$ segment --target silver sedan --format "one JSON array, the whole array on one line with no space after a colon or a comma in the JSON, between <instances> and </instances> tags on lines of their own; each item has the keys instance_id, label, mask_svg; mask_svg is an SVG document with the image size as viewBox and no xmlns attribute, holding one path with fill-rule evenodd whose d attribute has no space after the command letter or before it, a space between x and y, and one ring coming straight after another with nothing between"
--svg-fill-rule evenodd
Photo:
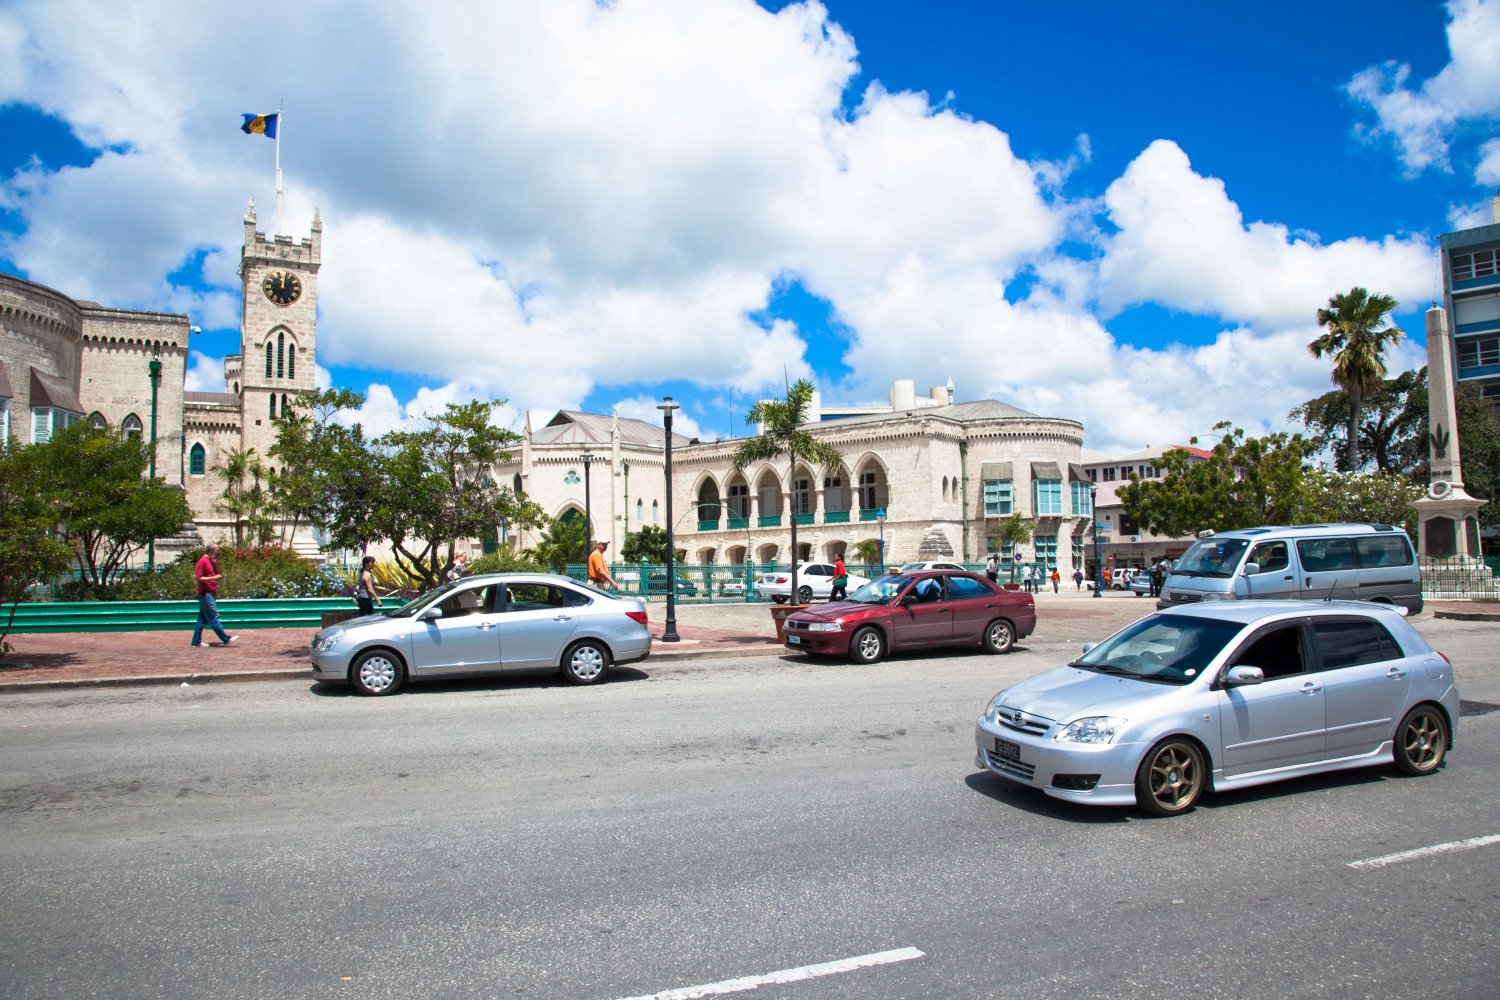
<instances>
[{"instance_id":1,"label":"silver sedan","mask_svg":"<svg viewBox=\"0 0 1500 1000\"><path fill-rule=\"evenodd\" d=\"M565 577L547 574L504 573L469 577L445 584L399 608L322 629L312 639L313 676L319 680L347 682L364 695L386 695L396 692L405 681L534 669L558 669L574 684L592 684L604 678L611 665L645 659L652 649L645 605L639 598L617 596Z\"/></svg>"},{"instance_id":2,"label":"silver sedan","mask_svg":"<svg viewBox=\"0 0 1500 1000\"><path fill-rule=\"evenodd\" d=\"M1174 815L1189 810L1204 792L1241 788L1327 771L1391 763L1402 775L1428 775L1441 767L1452 742L1460 702L1451 665L1403 619L1401 609L1358 602L1265 601L1212 604L1154 614L1125 628L1067 665L1001 690L976 722L977 766L1060 799L1100 805L1136 805L1155 815Z\"/></svg>"}]
</instances>

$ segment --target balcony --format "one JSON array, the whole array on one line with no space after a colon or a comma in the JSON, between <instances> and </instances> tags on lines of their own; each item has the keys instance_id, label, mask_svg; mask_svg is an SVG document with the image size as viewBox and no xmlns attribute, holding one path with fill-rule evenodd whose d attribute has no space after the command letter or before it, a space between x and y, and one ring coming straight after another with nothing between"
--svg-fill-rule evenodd
<instances>
[{"instance_id":1,"label":"balcony","mask_svg":"<svg viewBox=\"0 0 1500 1000\"><path fill-rule=\"evenodd\" d=\"M763 528L772 527L780 527L782 523L782 517L779 513L774 515L760 515L757 519L757 527Z\"/></svg>"},{"instance_id":2,"label":"balcony","mask_svg":"<svg viewBox=\"0 0 1500 1000\"><path fill-rule=\"evenodd\" d=\"M825 512L824 523L831 524L850 523L850 512L846 511L829 511Z\"/></svg>"},{"instance_id":3,"label":"balcony","mask_svg":"<svg viewBox=\"0 0 1500 1000\"><path fill-rule=\"evenodd\" d=\"M812 513L801 513L796 515L796 522L799 526L804 525L811 525L815 523L814 519L815 515Z\"/></svg>"},{"instance_id":4,"label":"balcony","mask_svg":"<svg viewBox=\"0 0 1500 1000\"><path fill-rule=\"evenodd\" d=\"M866 508L860 510L860 521L865 522L876 521L883 512L883 509L874 509Z\"/></svg>"},{"instance_id":5,"label":"balcony","mask_svg":"<svg viewBox=\"0 0 1500 1000\"><path fill-rule=\"evenodd\" d=\"M719 527L719 519L714 519L710 520L706 519L699 519L697 523L699 531L716 531Z\"/></svg>"},{"instance_id":6,"label":"balcony","mask_svg":"<svg viewBox=\"0 0 1500 1000\"><path fill-rule=\"evenodd\" d=\"M749 526L749 517L742 517L730 516L726 527L730 530L746 530Z\"/></svg>"}]
</instances>

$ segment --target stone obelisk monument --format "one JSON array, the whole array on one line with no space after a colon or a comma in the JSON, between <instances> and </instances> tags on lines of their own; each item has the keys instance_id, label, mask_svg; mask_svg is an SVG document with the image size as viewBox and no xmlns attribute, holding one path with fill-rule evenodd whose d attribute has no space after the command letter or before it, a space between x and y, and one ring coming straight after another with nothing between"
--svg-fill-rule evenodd
<instances>
[{"instance_id":1,"label":"stone obelisk monument","mask_svg":"<svg viewBox=\"0 0 1500 1000\"><path fill-rule=\"evenodd\" d=\"M1426 496L1414 502L1419 518L1419 552L1422 557L1444 559L1459 558L1479 560L1481 556L1477 511L1487 502L1468 495L1463 487L1452 361L1453 348L1445 311L1435 306L1426 312L1427 358L1429 393L1429 486Z\"/></svg>"}]
</instances>

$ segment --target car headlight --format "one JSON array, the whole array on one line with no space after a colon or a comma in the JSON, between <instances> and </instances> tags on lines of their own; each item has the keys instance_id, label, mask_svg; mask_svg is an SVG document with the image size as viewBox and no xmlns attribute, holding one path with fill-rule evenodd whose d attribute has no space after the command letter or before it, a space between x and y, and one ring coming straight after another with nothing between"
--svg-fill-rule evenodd
<instances>
[{"instance_id":1,"label":"car headlight","mask_svg":"<svg viewBox=\"0 0 1500 1000\"><path fill-rule=\"evenodd\" d=\"M1205 602L1231 600L1235 598L1233 594L1214 592L1206 592L1201 595L1200 601Z\"/></svg>"},{"instance_id":2,"label":"car headlight","mask_svg":"<svg viewBox=\"0 0 1500 1000\"><path fill-rule=\"evenodd\" d=\"M324 652L328 652L338 647L342 642L346 635L346 631L340 630L331 633L321 638L315 645L315 650L320 653Z\"/></svg>"},{"instance_id":3,"label":"car headlight","mask_svg":"<svg viewBox=\"0 0 1500 1000\"><path fill-rule=\"evenodd\" d=\"M999 692L991 700L983 715L983 720L988 723L996 723L998 710L1004 698L1006 691Z\"/></svg>"},{"instance_id":4,"label":"car headlight","mask_svg":"<svg viewBox=\"0 0 1500 1000\"><path fill-rule=\"evenodd\" d=\"M1117 717L1089 717L1076 720L1068 724L1053 739L1058 742L1101 745L1112 743L1123 729L1128 720Z\"/></svg>"},{"instance_id":5,"label":"car headlight","mask_svg":"<svg viewBox=\"0 0 1500 1000\"><path fill-rule=\"evenodd\" d=\"M841 622L812 622L805 626L805 631L818 632L836 632L841 630L842 626Z\"/></svg>"}]
</instances>

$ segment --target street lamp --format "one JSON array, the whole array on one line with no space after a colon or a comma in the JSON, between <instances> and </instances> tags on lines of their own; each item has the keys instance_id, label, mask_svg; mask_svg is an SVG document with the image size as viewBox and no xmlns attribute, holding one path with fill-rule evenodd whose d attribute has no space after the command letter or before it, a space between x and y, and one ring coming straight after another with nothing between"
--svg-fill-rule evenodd
<instances>
[{"instance_id":1,"label":"street lamp","mask_svg":"<svg viewBox=\"0 0 1500 1000\"><path fill-rule=\"evenodd\" d=\"M622 546L628 542L629 533L629 517L630 513L629 496L629 477L630 465L628 459L622 459L621 466L623 477L624 499L624 538Z\"/></svg>"},{"instance_id":2,"label":"street lamp","mask_svg":"<svg viewBox=\"0 0 1500 1000\"><path fill-rule=\"evenodd\" d=\"M154 356L148 364L148 374L151 385L151 396L149 461L149 477L154 479L156 475L156 453L158 392L163 364ZM148 541L147 567L148 572L154 568L154 538Z\"/></svg>"},{"instance_id":3,"label":"street lamp","mask_svg":"<svg viewBox=\"0 0 1500 1000\"><path fill-rule=\"evenodd\" d=\"M665 481L665 507L667 530L666 555L666 622L662 642L677 642L681 640L676 630L675 607L675 544L672 499L672 426L673 412L680 408L668 395L657 408L664 413L665 453L664 469Z\"/></svg>"},{"instance_id":4,"label":"street lamp","mask_svg":"<svg viewBox=\"0 0 1500 1000\"><path fill-rule=\"evenodd\" d=\"M1097 519L1097 494L1098 488L1096 483L1090 483L1090 512L1093 534L1095 566L1095 584L1093 598L1102 598L1103 577L1101 549L1101 541L1099 535L1099 523Z\"/></svg>"},{"instance_id":5,"label":"street lamp","mask_svg":"<svg viewBox=\"0 0 1500 1000\"><path fill-rule=\"evenodd\" d=\"M885 572L884 543L883 527L886 517L886 511L883 507L876 511L876 519L879 531L878 550L879 572L882 576Z\"/></svg>"},{"instance_id":6,"label":"street lamp","mask_svg":"<svg viewBox=\"0 0 1500 1000\"><path fill-rule=\"evenodd\" d=\"M593 551L594 541L592 534L590 482L591 453L586 446L582 453L582 460L584 469L585 501L585 533L586 537L585 552L585 557Z\"/></svg>"}]
</instances>

